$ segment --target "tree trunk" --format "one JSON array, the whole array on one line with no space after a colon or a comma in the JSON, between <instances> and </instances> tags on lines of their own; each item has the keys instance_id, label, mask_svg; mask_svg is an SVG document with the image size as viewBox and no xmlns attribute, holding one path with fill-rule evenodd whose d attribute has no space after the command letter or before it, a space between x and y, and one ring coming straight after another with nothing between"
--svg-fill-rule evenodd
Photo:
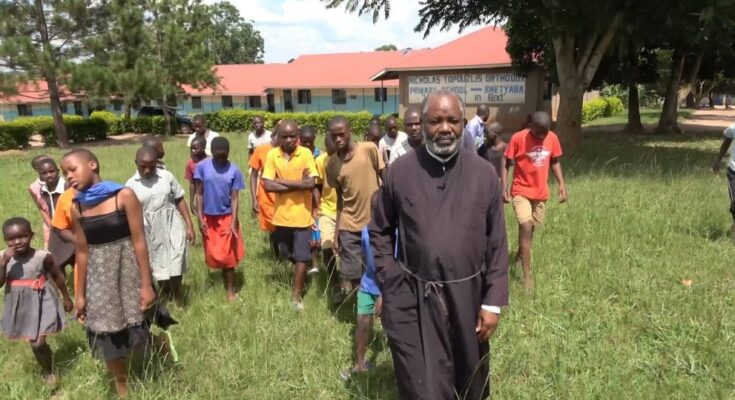
<instances>
[{"instance_id":1,"label":"tree trunk","mask_svg":"<svg viewBox=\"0 0 735 400\"><path fill-rule=\"evenodd\" d=\"M574 82L569 82L559 86L559 107L557 113L557 126L560 136L560 140L564 148L565 152L573 153L581 150L582 136L582 109L584 89Z\"/></svg>"},{"instance_id":2,"label":"tree trunk","mask_svg":"<svg viewBox=\"0 0 735 400\"><path fill-rule=\"evenodd\" d=\"M679 100L678 93L679 85L681 78L685 56L681 51L675 50L672 56L672 67L662 111L656 131L656 133L681 133L677 122Z\"/></svg>"},{"instance_id":3,"label":"tree trunk","mask_svg":"<svg viewBox=\"0 0 735 400\"><path fill-rule=\"evenodd\" d=\"M131 109L132 107L129 101L125 103L124 118L128 120L131 118Z\"/></svg>"},{"instance_id":4,"label":"tree trunk","mask_svg":"<svg viewBox=\"0 0 735 400\"><path fill-rule=\"evenodd\" d=\"M638 89L639 69L639 58L638 49L632 42L629 49L630 52L629 57L628 104L628 121L625 129L627 132L636 133L643 132L644 128L641 121L640 110L640 102Z\"/></svg>"},{"instance_id":5,"label":"tree trunk","mask_svg":"<svg viewBox=\"0 0 735 400\"><path fill-rule=\"evenodd\" d=\"M58 146L63 148L69 146L68 136L64 124L60 104L60 97L58 87L56 65L57 60L53 59L43 63L42 68L44 77L47 83L51 109L56 133ZM42 0L35 0L35 16L36 28L39 33L44 53L49 54L53 54L52 47L49 37L43 6Z\"/></svg>"}]
</instances>

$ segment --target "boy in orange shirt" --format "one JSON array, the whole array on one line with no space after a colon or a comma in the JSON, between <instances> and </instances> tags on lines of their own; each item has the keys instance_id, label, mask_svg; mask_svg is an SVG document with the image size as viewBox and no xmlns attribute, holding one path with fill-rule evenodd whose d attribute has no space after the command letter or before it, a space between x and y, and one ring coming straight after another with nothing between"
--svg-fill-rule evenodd
<instances>
[{"instance_id":1,"label":"boy in orange shirt","mask_svg":"<svg viewBox=\"0 0 735 400\"><path fill-rule=\"evenodd\" d=\"M541 225L545 218L545 202L549 198L548 175L551 168L559 185L558 194L561 203L568 199L560 162L562 151L559 141L555 133L550 131L551 119L547 112L538 112L532 115L530 128L515 133L508 144L504 155L506 159L505 166L502 170L501 180L504 193L503 198L505 203L512 203L519 226L519 245L516 262L521 261L523 268L523 284L526 289L533 289L533 279L531 275L531 245L535 227ZM511 187L506 186L510 168L513 168L513 178Z\"/></svg>"},{"instance_id":2,"label":"boy in orange shirt","mask_svg":"<svg viewBox=\"0 0 735 400\"><path fill-rule=\"evenodd\" d=\"M269 233L269 241L275 257L279 257L275 245L274 236L275 226L271 223L275 209L275 193L267 192L261 177L265 166L267 156L269 152L276 144L277 135L273 134L271 137L271 142L256 147L249 161L249 166L251 170L249 183L250 189L252 209L253 214L258 216L260 226L261 230Z\"/></svg>"}]
</instances>

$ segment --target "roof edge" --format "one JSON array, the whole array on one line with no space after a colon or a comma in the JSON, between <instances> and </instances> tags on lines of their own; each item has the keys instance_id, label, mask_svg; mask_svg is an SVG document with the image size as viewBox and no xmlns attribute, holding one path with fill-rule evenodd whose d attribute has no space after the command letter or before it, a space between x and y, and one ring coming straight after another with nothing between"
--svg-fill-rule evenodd
<instances>
[{"instance_id":1,"label":"roof edge","mask_svg":"<svg viewBox=\"0 0 735 400\"><path fill-rule=\"evenodd\" d=\"M425 71L446 70L476 69L489 68L509 68L513 66L509 63L503 63L501 64L493 64L471 65L447 66L416 67L400 68L386 68L379 72L370 79L374 81L383 79L380 78L391 73L410 72L414 72L416 71L421 72ZM395 79L393 78L385 78L388 79Z\"/></svg>"}]
</instances>

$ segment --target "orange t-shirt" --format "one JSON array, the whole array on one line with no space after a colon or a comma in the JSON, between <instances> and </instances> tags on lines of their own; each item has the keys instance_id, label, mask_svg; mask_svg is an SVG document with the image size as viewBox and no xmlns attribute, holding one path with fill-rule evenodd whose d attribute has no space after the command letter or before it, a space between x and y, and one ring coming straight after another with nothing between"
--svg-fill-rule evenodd
<instances>
[{"instance_id":1,"label":"orange t-shirt","mask_svg":"<svg viewBox=\"0 0 735 400\"><path fill-rule=\"evenodd\" d=\"M513 179L511 187L511 196L521 196L533 201L543 201L549 198L548 178L551 160L562 156L562 150L557 135L550 131L543 140L537 139L526 129L514 134L506 148L505 157L514 161Z\"/></svg>"},{"instance_id":2,"label":"orange t-shirt","mask_svg":"<svg viewBox=\"0 0 735 400\"><path fill-rule=\"evenodd\" d=\"M275 209L275 193L267 192L264 184L262 178L259 178L258 187L258 191L256 197L260 207L260 211L267 221L271 222ZM257 170L261 177L265 166L266 158L269 151L274 147L269 143L256 147L254 152L249 161L249 165L252 169Z\"/></svg>"}]
</instances>

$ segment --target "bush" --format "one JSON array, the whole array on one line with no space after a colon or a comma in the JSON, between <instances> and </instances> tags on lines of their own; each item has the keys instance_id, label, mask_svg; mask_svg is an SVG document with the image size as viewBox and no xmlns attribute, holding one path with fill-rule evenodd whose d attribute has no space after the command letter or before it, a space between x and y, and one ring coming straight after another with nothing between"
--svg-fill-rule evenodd
<instances>
[{"instance_id":1,"label":"bush","mask_svg":"<svg viewBox=\"0 0 735 400\"><path fill-rule=\"evenodd\" d=\"M81 143L96 140L101 140L107 138L107 124L102 118L86 118L74 115L64 115L63 118L67 131L69 141L73 143ZM43 138L45 145L58 145L55 129L51 118L49 125L44 121L36 125L38 132Z\"/></svg>"},{"instance_id":2,"label":"bush","mask_svg":"<svg viewBox=\"0 0 735 400\"><path fill-rule=\"evenodd\" d=\"M165 117L161 116L150 116L148 117L142 117L132 118L126 122L130 124L128 131L130 131L141 134L145 134L166 135L166 124ZM176 133L178 129L175 119L171 118L171 132Z\"/></svg>"},{"instance_id":3,"label":"bush","mask_svg":"<svg viewBox=\"0 0 735 400\"><path fill-rule=\"evenodd\" d=\"M256 110L246 110L233 108L205 114L208 125L211 129L220 132L246 132L252 130L252 121L255 116L260 116L264 118L266 128L270 130L274 129L278 121L286 119L293 119L297 121L300 126L310 125L315 127L318 133L322 134L326 133L327 125L330 119L338 115L346 117L350 122L353 132L360 134L366 132L373 115L366 111L358 112L342 112L328 111L312 113L272 113ZM384 121L385 117L380 120Z\"/></svg>"},{"instance_id":4,"label":"bush","mask_svg":"<svg viewBox=\"0 0 735 400\"><path fill-rule=\"evenodd\" d=\"M609 117L624 112L624 105L621 99L617 97L604 97L603 99L606 101L607 105L605 112L605 117Z\"/></svg>"},{"instance_id":5,"label":"bush","mask_svg":"<svg viewBox=\"0 0 735 400\"><path fill-rule=\"evenodd\" d=\"M29 146L29 140L33 133L31 125L22 121L20 123L16 121L10 122L0 122L0 150L24 148Z\"/></svg>"},{"instance_id":6,"label":"bush","mask_svg":"<svg viewBox=\"0 0 735 400\"><path fill-rule=\"evenodd\" d=\"M115 135L123 133L123 132L119 123L120 119L117 115L112 112L102 110L104 111L95 111L90 114L90 119L100 119L104 121L106 125L107 132L111 135Z\"/></svg>"},{"instance_id":7,"label":"bush","mask_svg":"<svg viewBox=\"0 0 735 400\"><path fill-rule=\"evenodd\" d=\"M599 98L584 103L582 109L582 122L585 123L600 118L604 116L608 106L608 103L603 98Z\"/></svg>"}]
</instances>

